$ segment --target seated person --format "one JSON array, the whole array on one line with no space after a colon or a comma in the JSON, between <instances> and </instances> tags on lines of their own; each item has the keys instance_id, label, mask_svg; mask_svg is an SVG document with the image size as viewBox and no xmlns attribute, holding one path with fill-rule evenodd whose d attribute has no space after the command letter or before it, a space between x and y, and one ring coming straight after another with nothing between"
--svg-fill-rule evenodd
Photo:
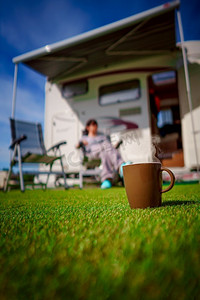
<instances>
[{"instance_id":1,"label":"seated person","mask_svg":"<svg viewBox=\"0 0 200 300\"><path fill-rule=\"evenodd\" d=\"M114 171L117 170L122 178L123 174L122 166L126 164L123 160L119 152L112 145L106 136L101 134L98 134L97 129L98 131L98 124L96 120L92 119L87 121L85 129L84 134L76 147L79 148L83 146L85 150L85 153L88 158L95 159L100 158L102 165L101 180L102 184L101 185L101 189L106 189L112 187L112 182L114 175Z\"/></svg>"}]
</instances>

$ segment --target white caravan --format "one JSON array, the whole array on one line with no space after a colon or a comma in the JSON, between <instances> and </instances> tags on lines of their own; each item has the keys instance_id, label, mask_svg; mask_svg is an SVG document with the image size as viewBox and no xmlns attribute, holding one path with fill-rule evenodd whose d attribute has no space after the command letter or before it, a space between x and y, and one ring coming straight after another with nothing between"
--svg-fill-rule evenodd
<instances>
[{"instance_id":1,"label":"white caravan","mask_svg":"<svg viewBox=\"0 0 200 300\"><path fill-rule=\"evenodd\" d=\"M154 160L155 148L151 145L156 143L159 147L159 156L164 166L175 167L198 168L198 161L200 161L200 67L198 63L200 54L199 42L182 42L183 54L186 48L190 64L184 68L181 49L176 43L175 33L176 29L175 12L179 13L179 1L175 1L77 36L39 49L14 58L15 64L24 63L47 77L45 103L45 143L47 148L62 140L67 140L67 145L62 149L66 159L65 163L67 172L77 172L81 166L80 153L74 148L81 137L86 121L91 118L97 119L101 131L111 135L111 140L114 144L120 139L124 140L120 150L123 158L134 162L149 161ZM190 82L186 91L185 74L189 68Z\"/></svg>"}]
</instances>

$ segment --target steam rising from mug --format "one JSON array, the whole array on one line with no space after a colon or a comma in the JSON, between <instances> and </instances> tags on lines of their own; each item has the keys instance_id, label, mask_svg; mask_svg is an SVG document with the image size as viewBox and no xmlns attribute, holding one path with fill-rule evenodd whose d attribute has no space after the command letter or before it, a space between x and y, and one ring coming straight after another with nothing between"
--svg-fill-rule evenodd
<instances>
[{"instance_id":1,"label":"steam rising from mug","mask_svg":"<svg viewBox=\"0 0 200 300\"><path fill-rule=\"evenodd\" d=\"M161 162L159 158L159 153L160 155L161 151L158 145L159 145L160 138L159 136L155 136L151 137L140 136L138 143L134 142L130 145L130 150L127 152L131 151L132 152L132 156L131 161L132 159L133 163L138 163L157 162Z\"/></svg>"},{"instance_id":2,"label":"steam rising from mug","mask_svg":"<svg viewBox=\"0 0 200 300\"><path fill-rule=\"evenodd\" d=\"M153 136L152 139L151 149L152 157L152 162L161 162L159 158L158 159L159 153L161 153L161 151L158 145L159 144L159 140L160 140L159 136Z\"/></svg>"}]
</instances>

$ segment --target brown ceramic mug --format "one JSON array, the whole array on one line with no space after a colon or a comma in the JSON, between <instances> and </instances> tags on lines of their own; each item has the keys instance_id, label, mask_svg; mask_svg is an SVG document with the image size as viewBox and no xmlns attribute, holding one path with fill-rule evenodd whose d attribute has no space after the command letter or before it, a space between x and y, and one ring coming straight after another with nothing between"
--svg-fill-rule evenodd
<instances>
[{"instance_id":1,"label":"brown ceramic mug","mask_svg":"<svg viewBox=\"0 0 200 300\"><path fill-rule=\"evenodd\" d=\"M161 206L161 197L162 193L169 191L173 187L175 182L175 178L173 173L167 168L161 166L161 163L157 162L150 163L141 163L123 166L124 182L127 196L131 208L139 208L156 207ZM170 175L171 180L170 185L166 189L162 190L162 172L165 171Z\"/></svg>"}]
</instances>

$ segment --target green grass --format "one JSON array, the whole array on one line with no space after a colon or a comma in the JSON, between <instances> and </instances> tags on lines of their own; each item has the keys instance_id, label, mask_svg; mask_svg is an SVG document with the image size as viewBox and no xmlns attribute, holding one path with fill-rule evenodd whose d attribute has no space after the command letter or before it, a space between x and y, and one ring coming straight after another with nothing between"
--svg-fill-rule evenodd
<instances>
[{"instance_id":1,"label":"green grass","mask_svg":"<svg viewBox=\"0 0 200 300\"><path fill-rule=\"evenodd\" d=\"M140 210L130 210L124 188L114 188L103 191L98 189L78 190L51 190L43 191L39 190L22 192L12 191L6 194L0 192L0 299L126 299L198 299L200 294L200 185L175 186L170 192L163 194L163 206L159 208Z\"/></svg>"}]
</instances>

